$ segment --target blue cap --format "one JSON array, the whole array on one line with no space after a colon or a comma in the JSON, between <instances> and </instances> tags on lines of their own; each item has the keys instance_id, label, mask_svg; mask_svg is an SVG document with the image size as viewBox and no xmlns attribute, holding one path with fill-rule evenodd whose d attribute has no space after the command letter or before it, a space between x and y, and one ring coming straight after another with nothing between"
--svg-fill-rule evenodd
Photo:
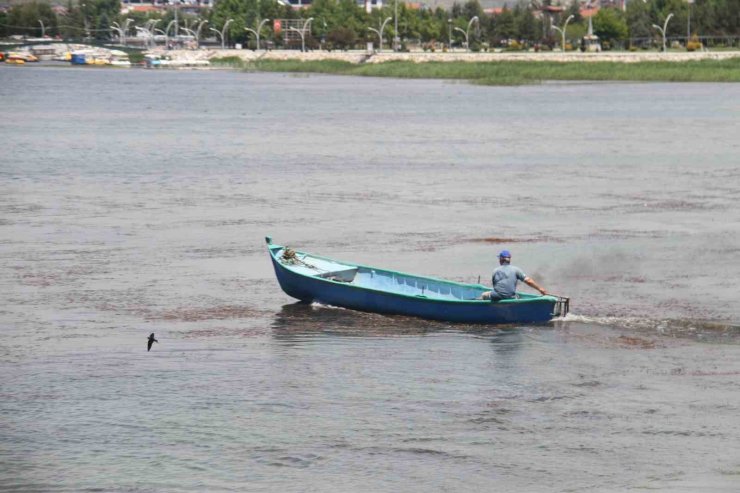
<instances>
[{"instance_id":1,"label":"blue cap","mask_svg":"<svg viewBox=\"0 0 740 493\"><path fill-rule=\"evenodd\" d=\"M499 253L499 257L502 258L511 258L511 253L507 250L503 250Z\"/></svg>"}]
</instances>

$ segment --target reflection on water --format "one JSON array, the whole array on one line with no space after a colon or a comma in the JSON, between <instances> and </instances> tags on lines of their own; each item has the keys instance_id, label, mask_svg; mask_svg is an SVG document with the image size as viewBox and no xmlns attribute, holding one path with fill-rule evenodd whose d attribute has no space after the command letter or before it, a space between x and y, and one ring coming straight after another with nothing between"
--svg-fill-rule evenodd
<instances>
[{"instance_id":1,"label":"reflection on water","mask_svg":"<svg viewBox=\"0 0 740 493\"><path fill-rule=\"evenodd\" d=\"M449 331L483 337L491 337L494 344L511 345L515 340L500 335L519 333L519 327L515 325L477 325L455 324L396 315L385 315L362 312L313 303L296 302L291 304L284 305L274 318L272 324L272 335L279 339L295 336L326 335L372 337L415 336ZM536 326L542 328L555 325L551 323Z\"/></svg>"},{"instance_id":2,"label":"reflection on water","mask_svg":"<svg viewBox=\"0 0 740 493\"><path fill-rule=\"evenodd\" d=\"M343 336L382 337L387 337L409 335L418 335L450 329L451 325L433 321L422 320L417 318L392 315L384 315L361 312L317 304L297 303L284 305L276 315L272 324L273 333L277 338L289 337L293 335L327 334ZM460 331L463 327L454 327Z\"/></svg>"},{"instance_id":3,"label":"reflection on water","mask_svg":"<svg viewBox=\"0 0 740 493\"><path fill-rule=\"evenodd\" d=\"M0 165L0 491L490 491L493 484L502 491L736 491L740 464L740 313L731 280L740 277L737 142L739 86L695 84L601 84L490 88L434 81L407 81L262 74L0 68L1 130L5 142ZM270 233L277 242L348 261L465 282L489 279L497 251L508 245L515 263L551 291L573 297L573 312L566 320L540 326L464 326L295 303L279 290L262 239ZM153 331L160 342L147 353L146 338Z\"/></svg>"}]
</instances>

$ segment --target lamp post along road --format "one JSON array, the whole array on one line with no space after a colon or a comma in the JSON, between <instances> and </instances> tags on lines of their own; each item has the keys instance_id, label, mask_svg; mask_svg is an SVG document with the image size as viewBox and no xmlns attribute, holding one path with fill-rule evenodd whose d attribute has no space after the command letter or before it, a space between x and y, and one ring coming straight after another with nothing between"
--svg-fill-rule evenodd
<instances>
[{"instance_id":1,"label":"lamp post along road","mask_svg":"<svg viewBox=\"0 0 740 493\"><path fill-rule=\"evenodd\" d=\"M195 32L191 29L185 27L181 27L180 30L184 32L191 37L196 40L196 46L197 44L197 36Z\"/></svg>"},{"instance_id":2,"label":"lamp post along road","mask_svg":"<svg viewBox=\"0 0 740 493\"><path fill-rule=\"evenodd\" d=\"M673 17L673 13L670 13L665 20L664 24L662 28L656 24L652 24L652 25L655 29L659 30L662 36L662 50L664 53L667 51L666 42L666 31L669 20Z\"/></svg>"},{"instance_id":3,"label":"lamp post along road","mask_svg":"<svg viewBox=\"0 0 740 493\"><path fill-rule=\"evenodd\" d=\"M131 23L133 23L133 19L129 18L127 18L124 23L122 27L121 27L123 39L121 44L124 46L126 45L126 33L128 30Z\"/></svg>"},{"instance_id":4,"label":"lamp post along road","mask_svg":"<svg viewBox=\"0 0 740 493\"><path fill-rule=\"evenodd\" d=\"M155 36L156 26L160 21L162 19L153 19L149 21L148 21L146 25L146 28L151 32L152 38L152 44L155 48L156 46L156 41Z\"/></svg>"},{"instance_id":5,"label":"lamp post along road","mask_svg":"<svg viewBox=\"0 0 740 493\"><path fill-rule=\"evenodd\" d=\"M145 33L147 46L149 46L151 39L152 41L154 36L153 32L148 29L144 27L134 26L136 31Z\"/></svg>"},{"instance_id":6,"label":"lamp post along road","mask_svg":"<svg viewBox=\"0 0 740 493\"><path fill-rule=\"evenodd\" d=\"M41 27L41 36L42 38L45 37L45 27L43 22L40 18L38 21L40 23Z\"/></svg>"},{"instance_id":7,"label":"lamp post along road","mask_svg":"<svg viewBox=\"0 0 740 493\"><path fill-rule=\"evenodd\" d=\"M154 43L154 25L156 25L156 21L148 20L144 27L136 26L133 27L137 32L144 33L146 40L146 46L148 47Z\"/></svg>"},{"instance_id":8,"label":"lamp post along road","mask_svg":"<svg viewBox=\"0 0 740 493\"><path fill-rule=\"evenodd\" d=\"M226 31L228 27L234 20L235 19L230 19L225 22L225 23L221 31L218 30L214 28L208 28L212 31L213 31L218 34L221 38L221 43L222 49L225 49L225 37Z\"/></svg>"},{"instance_id":9,"label":"lamp post along road","mask_svg":"<svg viewBox=\"0 0 740 493\"><path fill-rule=\"evenodd\" d=\"M175 26L176 22L175 20L172 20L167 26L164 33L165 33L165 43L166 49L170 49L169 40L169 32L172 27Z\"/></svg>"},{"instance_id":10,"label":"lamp post along road","mask_svg":"<svg viewBox=\"0 0 740 493\"><path fill-rule=\"evenodd\" d=\"M222 29L221 35L222 39L222 49L225 49L225 36L229 25L233 22L234 22L234 19L230 19L225 22L225 23Z\"/></svg>"},{"instance_id":11,"label":"lamp post along road","mask_svg":"<svg viewBox=\"0 0 740 493\"><path fill-rule=\"evenodd\" d=\"M477 16L473 16L468 23L466 30L462 30L461 28L457 27L453 28L457 31L460 31L465 37L466 50L469 52L470 51L469 38L469 33L473 23L475 23L479 22L479 18Z\"/></svg>"},{"instance_id":12,"label":"lamp post along road","mask_svg":"<svg viewBox=\"0 0 740 493\"><path fill-rule=\"evenodd\" d=\"M299 34L301 38L302 46L301 51L305 53L305 32L307 28L314 19L312 16L311 18L309 18L305 21L303 26L300 30L293 27L291 27L288 29L295 31Z\"/></svg>"},{"instance_id":13,"label":"lamp post along road","mask_svg":"<svg viewBox=\"0 0 740 493\"><path fill-rule=\"evenodd\" d=\"M209 22L206 20L204 20L199 23L199 24L196 31L196 48L199 48L199 43L202 27Z\"/></svg>"},{"instance_id":14,"label":"lamp post along road","mask_svg":"<svg viewBox=\"0 0 740 493\"><path fill-rule=\"evenodd\" d=\"M177 41L177 37L179 30L179 8L180 0L174 0L174 8L175 36L175 41Z\"/></svg>"},{"instance_id":15,"label":"lamp post along road","mask_svg":"<svg viewBox=\"0 0 740 493\"><path fill-rule=\"evenodd\" d=\"M83 21L85 33L85 39L88 39L90 36L90 32L88 20L87 18L86 3L85 4L84 2L80 4L80 11L83 17Z\"/></svg>"},{"instance_id":16,"label":"lamp post along road","mask_svg":"<svg viewBox=\"0 0 740 493\"><path fill-rule=\"evenodd\" d=\"M263 26L268 22L269 22L269 19L263 19L259 24L256 30L249 28L243 28L247 31L253 33L256 37L256 48L258 52L260 49L260 33Z\"/></svg>"},{"instance_id":17,"label":"lamp post along road","mask_svg":"<svg viewBox=\"0 0 740 493\"><path fill-rule=\"evenodd\" d=\"M468 24L466 32L468 33L466 36L466 42L469 42L469 32L471 28L473 23L477 23L479 27L479 20L478 16L473 16L475 17L471 18ZM469 45L468 43L468 50L470 50Z\"/></svg>"},{"instance_id":18,"label":"lamp post along road","mask_svg":"<svg viewBox=\"0 0 740 493\"><path fill-rule=\"evenodd\" d=\"M122 41L122 37L123 37L122 33L120 29L113 26L109 26L109 27L111 30L116 32L119 38L119 43L123 42Z\"/></svg>"},{"instance_id":19,"label":"lamp post along road","mask_svg":"<svg viewBox=\"0 0 740 493\"><path fill-rule=\"evenodd\" d=\"M158 33L165 38L165 48L167 48L167 37L166 32L160 29L154 29L155 34ZM155 45L156 47L156 43L155 41Z\"/></svg>"},{"instance_id":20,"label":"lamp post along road","mask_svg":"<svg viewBox=\"0 0 740 493\"><path fill-rule=\"evenodd\" d=\"M562 39L561 48L564 53L566 51L565 47L565 43L566 31L568 23L574 18L574 15L570 15L566 20L564 24L562 29L557 26L553 25L551 27L561 33Z\"/></svg>"},{"instance_id":21,"label":"lamp post along road","mask_svg":"<svg viewBox=\"0 0 740 493\"><path fill-rule=\"evenodd\" d=\"M382 52L383 48L383 32L388 22L392 19L391 17L387 17L383 22L379 30L370 27L368 28L369 30L378 34L379 38L379 52Z\"/></svg>"},{"instance_id":22,"label":"lamp post along road","mask_svg":"<svg viewBox=\"0 0 740 493\"><path fill-rule=\"evenodd\" d=\"M108 28L118 33L119 39L119 44L123 45L124 43L124 36L125 38L123 27L122 29L121 25L116 22L112 22L112 24Z\"/></svg>"},{"instance_id":23,"label":"lamp post along road","mask_svg":"<svg viewBox=\"0 0 740 493\"><path fill-rule=\"evenodd\" d=\"M468 43L468 36L465 30L462 29L458 27L454 27L454 30L459 32L462 33L465 38L465 45L467 51Z\"/></svg>"},{"instance_id":24,"label":"lamp post along road","mask_svg":"<svg viewBox=\"0 0 740 493\"><path fill-rule=\"evenodd\" d=\"M399 51L399 43L400 39L398 35L398 0L395 0L394 13L394 30L393 51Z\"/></svg>"},{"instance_id":25,"label":"lamp post along road","mask_svg":"<svg viewBox=\"0 0 740 493\"><path fill-rule=\"evenodd\" d=\"M450 17L447 21L448 25L448 51L452 51L452 20Z\"/></svg>"}]
</instances>

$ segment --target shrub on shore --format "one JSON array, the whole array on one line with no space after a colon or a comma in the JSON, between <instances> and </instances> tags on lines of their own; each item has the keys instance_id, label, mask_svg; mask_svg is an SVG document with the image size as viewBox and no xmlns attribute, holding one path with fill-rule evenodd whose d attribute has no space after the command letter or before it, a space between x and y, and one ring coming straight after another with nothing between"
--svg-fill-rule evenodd
<instances>
[{"instance_id":1,"label":"shrub on shore","mask_svg":"<svg viewBox=\"0 0 740 493\"><path fill-rule=\"evenodd\" d=\"M687 51L693 52L694 51L701 50L702 48L702 44L698 37L699 36L693 35L689 41L687 42L686 47Z\"/></svg>"},{"instance_id":2,"label":"shrub on shore","mask_svg":"<svg viewBox=\"0 0 740 493\"><path fill-rule=\"evenodd\" d=\"M247 63L238 56L228 56L226 57L218 57L210 59L210 63L214 65L225 66L229 66L235 68L247 68Z\"/></svg>"}]
</instances>

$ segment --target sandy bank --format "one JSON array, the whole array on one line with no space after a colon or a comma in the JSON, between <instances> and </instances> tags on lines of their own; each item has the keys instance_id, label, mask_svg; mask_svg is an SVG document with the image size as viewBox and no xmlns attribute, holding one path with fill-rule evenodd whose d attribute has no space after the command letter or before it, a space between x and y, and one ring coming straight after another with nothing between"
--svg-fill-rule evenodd
<instances>
[{"instance_id":1,"label":"sandy bank","mask_svg":"<svg viewBox=\"0 0 740 493\"><path fill-rule=\"evenodd\" d=\"M303 53L293 50L260 51L242 50L216 50L204 49L194 51L184 50L158 51L159 54L165 53L177 60L206 60L225 57L237 57L245 61L266 60L300 60L304 61L325 60L334 60L355 63L381 63L391 61L433 62L453 62L534 61L565 62L616 62L625 63L650 62L680 62L702 60L719 60L740 57L740 51L668 52L604 52L598 53L564 52L508 52L496 53L434 52L418 52L400 53L388 52L369 54L361 51L335 52L317 51Z\"/></svg>"}]
</instances>

